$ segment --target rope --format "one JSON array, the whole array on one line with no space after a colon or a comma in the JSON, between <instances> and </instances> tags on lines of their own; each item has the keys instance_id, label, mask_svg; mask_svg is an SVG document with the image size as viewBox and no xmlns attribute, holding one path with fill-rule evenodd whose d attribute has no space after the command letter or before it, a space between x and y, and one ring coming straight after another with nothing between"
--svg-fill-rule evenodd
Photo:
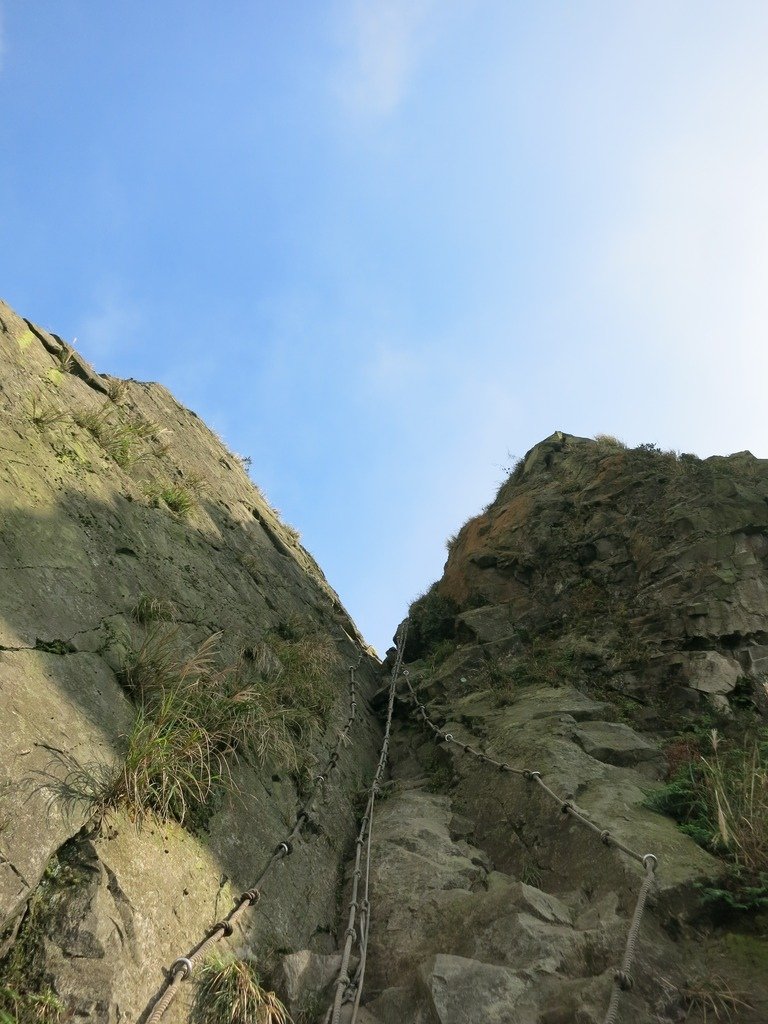
<instances>
[{"instance_id":1,"label":"rope","mask_svg":"<svg viewBox=\"0 0 768 1024\"><path fill-rule=\"evenodd\" d=\"M363 984L370 922L369 896L370 867L374 806L387 763L396 687L402 664L408 625L407 621L399 631L397 639L397 654L390 681L385 729L378 764L370 789L365 811L357 838L352 888L343 953L335 988L334 1002L325 1019L332 1024L339 1024L342 1006L352 998L351 991L355 989L354 1003L349 1024L355 1024L359 1007ZM353 943L358 936L355 926L358 916L358 895L360 878L363 873L361 866L362 848L367 844L363 908L360 915L359 931L360 962L354 982L350 980L348 972Z\"/></svg>"},{"instance_id":2,"label":"rope","mask_svg":"<svg viewBox=\"0 0 768 1024\"><path fill-rule=\"evenodd\" d=\"M616 1024L621 991L626 991L632 988L633 982L631 971L636 951L636 945L643 914L648 896L653 885L657 860L654 855L648 854L645 860L646 876L640 888L632 921L628 934L622 966L614 975L614 984L605 1018L603 1024Z\"/></svg>"},{"instance_id":3,"label":"rope","mask_svg":"<svg viewBox=\"0 0 768 1024\"><path fill-rule=\"evenodd\" d=\"M435 740L455 745L463 752L504 772L514 774L536 784L541 791L557 804L562 814L572 818L598 837L604 845L619 850L642 865L647 874L640 888L635 910L628 934L624 957L621 968L614 974L614 983L604 1024L616 1024L621 992L629 990L634 982L630 972L634 960L638 935L647 899L654 883L658 859L653 853L642 854L616 839L609 831L591 820L574 806L570 799L562 797L543 782L540 771L515 768L478 750L470 744L459 741L435 724L429 716L425 705L420 702L409 678L409 670L405 669L403 675L411 700L414 705L413 713L419 715L423 723L433 732Z\"/></svg>"},{"instance_id":4,"label":"rope","mask_svg":"<svg viewBox=\"0 0 768 1024\"><path fill-rule=\"evenodd\" d=\"M297 814L295 822L289 834L276 847L264 869L251 888L241 894L235 906L223 920L215 925L206 937L185 956L177 958L168 969L166 979L144 1024L157 1024L177 994L182 981L190 977L198 963L202 961L210 948L224 937L231 936L235 925L247 909L255 905L260 899L260 887L275 865L293 852L293 842L301 833L308 820L316 810L315 800L320 787L324 786L338 765L341 750L346 741L355 718L357 705L355 673L362 661L363 654L362 649L355 664L349 666L350 710L346 723L338 738L324 771L316 776L307 801Z\"/></svg>"}]
</instances>

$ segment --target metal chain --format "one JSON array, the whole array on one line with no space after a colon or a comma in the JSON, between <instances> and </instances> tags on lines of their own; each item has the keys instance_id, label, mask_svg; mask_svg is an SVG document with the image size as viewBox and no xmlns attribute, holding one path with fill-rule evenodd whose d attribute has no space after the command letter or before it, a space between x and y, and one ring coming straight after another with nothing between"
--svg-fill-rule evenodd
<instances>
[{"instance_id":1,"label":"metal chain","mask_svg":"<svg viewBox=\"0 0 768 1024\"><path fill-rule=\"evenodd\" d=\"M168 970L166 980L144 1024L156 1024L160 1019L177 994L182 981L190 977L196 965L203 960L209 949L223 938L231 936L235 925L247 909L255 905L260 899L260 887L275 865L293 852L293 842L301 833L308 820L316 810L315 800L321 787L325 786L331 776L338 766L341 750L346 741L356 716L357 703L355 674L362 661L363 655L362 649L356 662L349 666L350 710L346 723L338 737L324 771L316 775L307 801L297 814L295 822L289 834L276 847L264 869L251 888L242 893L235 906L224 919L215 925L206 937L185 956L177 958Z\"/></svg>"},{"instance_id":2,"label":"metal chain","mask_svg":"<svg viewBox=\"0 0 768 1024\"><path fill-rule=\"evenodd\" d=\"M616 1024L620 994L632 987L631 967L635 957L636 945L643 914L648 896L654 884L658 858L652 853L642 854L623 843L612 835L609 830L592 821L574 806L570 799L562 797L543 782L540 771L515 768L486 754L469 744L456 740L453 735L436 725L429 716L425 705L420 702L409 678L409 670L405 669L403 675L414 709L426 726L433 732L435 739L459 747L463 752L504 772L514 774L534 783L553 801L559 806L561 813L572 818L598 837L604 845L619 850L644 866L646 875L639 891L637 903L628 934L624 958L621 969L614 975L614 984L604 1024Z\"/></svg>"},{"instance_id":3,"label":"metal chain","mask_svg":"<svg viewBox=\"0 0 768 1024\"><path fill-rule=\"evenodd\" d=\"M352 888L345 939L345 943L335 989L334 1001L325 1018L331 1024L339 1024L342 1005L352 998L351 991L355 989L354 1002L350 1024L355 1024L363 985L370 919L369 902L369 887L374 805L387 764L391 729L397 683L402 664L408 625L407 621L399 630L396 643L397 654L390 681L385 729L377 768L370 788L366 807L357 836ZM358 901L359 883L363 871L361 867L362 849L367 844L363 907L360 914L359 939L355 928L360 908ZM353 943L357 937L360 949L360 962L354 982L350 978L348 972Z\"/></svg>"}]
</instances>

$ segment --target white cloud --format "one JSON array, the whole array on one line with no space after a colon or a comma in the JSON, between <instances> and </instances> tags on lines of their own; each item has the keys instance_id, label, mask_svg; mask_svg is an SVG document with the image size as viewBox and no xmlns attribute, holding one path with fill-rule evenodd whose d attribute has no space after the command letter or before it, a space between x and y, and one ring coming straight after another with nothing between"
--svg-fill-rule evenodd
<instances>
[{"instance_id":1,"label":"white cloud","mask_svg":"<svg viewBox=\"0 0 768 1024\"><path fill-rule=\"evenodd\" d=\"M393 114L405 98L425 43L428 18L435 6L435 0L351 0L342 10L345 57L337 82L338 93L349 112L371 116L385 116Z\"/></svg>"}]
</instances>

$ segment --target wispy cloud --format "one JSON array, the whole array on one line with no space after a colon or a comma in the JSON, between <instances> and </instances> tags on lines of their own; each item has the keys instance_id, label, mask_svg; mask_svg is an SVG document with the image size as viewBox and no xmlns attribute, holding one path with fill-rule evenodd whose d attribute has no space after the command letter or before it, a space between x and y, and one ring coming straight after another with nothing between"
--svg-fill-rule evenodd
<instances>
[{"instance_id":1,"label":"wispy cloud","mask_svg":"<svg viewBox=\"0 0 768 1024\"><path fill-rule=\"evenodd\" d=\"M435 0L349 0L339 11L339 21L343 23L342 35L345 55L336 84L343 105L353 114L382 117L393 114L406 97L411 81L427 40L430 17L435 8Z\"/></svg>"}]
</instances>

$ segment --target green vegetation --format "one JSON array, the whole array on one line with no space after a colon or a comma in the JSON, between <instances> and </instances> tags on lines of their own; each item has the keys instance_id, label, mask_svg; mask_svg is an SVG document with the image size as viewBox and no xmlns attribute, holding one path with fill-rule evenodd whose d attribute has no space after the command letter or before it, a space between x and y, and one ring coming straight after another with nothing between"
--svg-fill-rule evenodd
<instances>
[{"instance_id":1,"label":"green vegetation","mask_svg":"<svg viewBox=\"0 0 768 1024\"><path fill-rule=\"evenodd\" d=\"M199 497L203 487L202 478L189 473L183 480L178 481L160 480L156 479L146 486L146 495L156 507L165 506L179 518L184 519L188 518L199 505Z\"/></svg>"},{"instance_id":2,"label":"green vegetation","mask_svg":"<svg viewBox=\"0 0 768 1024\"><path fill-rule=\"evenodd\" d=\"M47 405L37 396L31 395L28 400L29 408L29 418L37 430L43 432L54 425L67 419L67 413L56 407L57 406Z\"/></svg>"},{"instance_id":3,"label":"green vegetation","mask_svg":"<svg viewBox=\"0 0 768 1024\"><path fill-rule=\"evenodd\" d=\"M59 1024L66 1008L63 1003L50 988L43 988L36 992L22 990L0 983L0 1024Z\"/></svg>"},{"instance_id":4,"label":"green vegetation","mask_svg":"<svg viewBox=\"0 0 768 1024\"><path fill-rule=\"evenodd\" d=\"M151 453L146 444L157 437L160 431L159 425L138 417L125 417L109 400L101 408L92 410L82 410L75 414L74 419L78 426L88 431L110 457L123 469L128 469Z\"/></svg>"},{"instance_id":5,"label":"green vegetation","mask_svg":"<svg viewBox=\"0 0 768 1024\"><path fill-rule=\"evenodd\" d=\"M63 373L67 373L71 372L72 363L75 356L74 349L65 344L64 344L56 356L58 364L58 369Z\"/></svg>"},{"instance_id":6,"label":"green vegetation","mask_svg":"<svg viewBox=\"0 0 768 1024\"><path fill-rule=\"evenodd\" d=\"M712 852L726 859L728 868L719 886L710 886L704 890L704 900L722 908L749 910L768 908L768 729L763 728L758 732L746 735L740 744L724 741L713 728L710 734L709 751L702 752L694 739L673 744L673 773L668 784L648 797L647 806L675 818L683 831Z\"/></svg>"},{"instance_id":7,"label":"green vegetation","mask_svg":"<svg viewBox=\"0 0 768 1024\"><path fill-rule=\"evenodd\" d=\"M453 769L447 755L438 747L431 743L419 752L419 760L425 772L427 791L435 793L442 792L451 785L454 779Z\"/></svg>"},{"instance_id":8,"label":"green vegetation","mask_svg":"<svg viewBox=\"0 0 768 1024\"><path fill-rule=\"evenodd\" d=\"M435 583L427 592L411 604L409 613L410 621L406 656L411 660L430 654L442 641L453 638L455 618L459 611L458 605L452 598L441 595Z\"/></svg>"},{"instance_id":9,"label":"green vegetation","mask_svg":"<svg viewBox=\"0 0 768 1024\"><path fill-rule=\"evenodd\" d=\"M220 634L213 634L190 653L177 625L151 619L142 644L127 655L121 675L123 684L137 704L136 718L126 740L125 755L115 768L99 763L73 767L65 781L68 798L89 801L95 819L100 819L111 807L126 806L138 824L148 815L184 823L191 814L198 817L215 792L233 791L231 764L236 757L248 757L261 764L269 761L296 772L308 762L307 742L323 724L334 700L332 674L336 664L335 650L329 638L311 633L292 641L272 633L256 646L247 649L234 664L222 664L219 655Z\"/></svg>"},{"instance_id":10,"label":"green vegetation","mask_svg":"<svg viewBox=\"0 0 768 1024\"><path fill-rule=\"evenodd\" d=\"M214 952L202 966L194 1007L194 1018L201 1024L290 1024L291 1019L287 1010L275 992L266 990L262 985L255 965L252 961Z\"/></svg>"},{"instance_id":11,"label":"green vegetation","mask_svg":"<svg viewBox=\"0 0 768 1024\"><path fill-rule=\"evenodd\" d=\"M51 988L42 972L39 955L41 946L51 927L51 908L60 892L70 885L82 883L82 875L73 859L76 845L71 841L50 859L39 885L33 893L14 943L0 965L0 1024L58 1024L68 1016L63 1002Z\"/></svg>"}]
</instances>

